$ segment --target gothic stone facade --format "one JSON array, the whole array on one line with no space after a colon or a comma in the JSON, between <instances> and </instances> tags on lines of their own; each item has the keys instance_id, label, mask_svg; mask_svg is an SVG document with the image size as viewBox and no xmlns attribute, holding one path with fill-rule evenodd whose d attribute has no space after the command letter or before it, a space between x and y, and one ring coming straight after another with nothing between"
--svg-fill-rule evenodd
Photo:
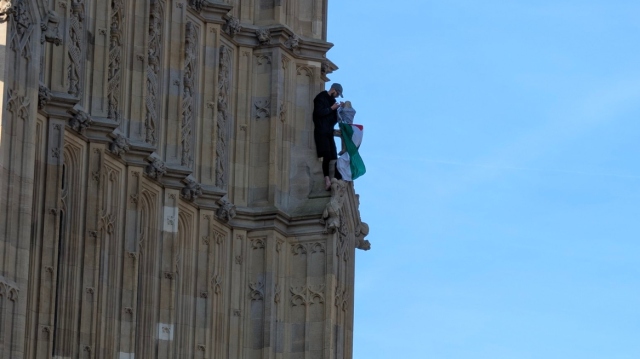
<instances>
[{"instance_id":1,"label":"gothic stone facade","mask_svg":"<svg viewBox=\"0 0 640 359\"><path fill-rule=\"evenodd\" d=\"M325 56L331 45L326 42L326 0L0 0L0 114L0 358L219 358L288 358L292 359L351 358L352 346L354 261L356 247L367 249L367 225L359 220L358 199L350 182L334 181L331 195L323 190L320 163L315 159L311 115L312 100L336 68Z\"/></svg>"}]
</instances>

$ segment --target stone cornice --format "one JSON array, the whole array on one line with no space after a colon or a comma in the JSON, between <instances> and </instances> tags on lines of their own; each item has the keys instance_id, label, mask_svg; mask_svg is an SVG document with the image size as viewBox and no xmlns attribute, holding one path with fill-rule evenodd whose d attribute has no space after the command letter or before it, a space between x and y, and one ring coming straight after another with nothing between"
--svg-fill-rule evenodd
<instances>
[{"instance_id":1,"label":"stone cornice","mask_svg":"<svg viewBox=\"0 0 640 359\"><path fill-rule=\"evenodd\" d=\"M87 128L85 136L94 142L105 143L110 142L110 134L119 126L117 122L111 119L104 117L92 117L93 122L91 126Z\"/></svg>"},{"instance_id":2,"label":"stone cornice","mask_svg":"<svg viewBox=\"0 0 640 359\"><path fill-rule=\"evenodd\" d=\"M129 166L130 165L146 166L147 164L146 160L156 149L156 147L145 142L130 140L130 149L123 157Z\"/></svg>"},{"instance_id":3,"label":"stone cornice","mask_svg":"<svg viewBox=\"0 0 640 359\"><path fill-rule=\"evenodd\" d=\"M250 231L269 230L274 230L284 236L298 236L323 233L323 227L318 218L318 215L297 216L293 217L274 207L257 209L246 207L241 207L237 209L237 216L230 222L234 228Z\"/></svg>"},{"instance_id":4,"label":"stone cornice","mask_svg":"<svg viewBox=\"0 0 640 359\"><path fill-rule=\"evenodd\" d=\"M200 15L202 19L209 23L214 23L221 24L225 22L224 18L233 8L233 6L226 3L215 1L208 1L203 4L202 10L199 15Z\"/></svg>"},{"instance_id":5,"label":"stone cornice","mask_svg":"<svg viewBox=\"0 0 640 359\"><path fill-rule=\"evenodd\" d=\"M45 114L57 118L69 118L72 116L69 112L80 100L76 97L66 93L50 91L50 98L44 107L41 111Z\"/></svg>"},{"instance_id":6,"label":"stone cornice","mask_svg":"<svg viewBox=\"0 0 640 359\"><path fill-rule=\"evenodd\" d=\"M322 62L327 61L326 54L333 46L333 44L325 41L303 37L298 37L297 46L291 46L286 42L298 35L285 25L277 25L261 27L253 25L243 25L241 30L232 38L227 33L222 34L236 45L254 48L274 48L278 47L284 50L294 58L318 61ZM271 36L270 42L266 44L261 44L255 32L259 29L268 30ZM332 63L334 70L338 67Z\"/></svg>"},{"instance_id":7,"label":"stone cornice","mask_svg":"<svg viewBox=\"0 0 640 359\"><path fill-rule=\"evenodd\" d=\"M235 45L254 48L271 48L280 47L296 58L310 60L325 62L329 63L330 72L337 69L336 65L326 59L326 54L334 45L326 41L303 37L296 34L287 26L280 24L262 27L249 24L241 23L241 29L232 36L221 30L222 36ZM202 9L199 13L195 12L204 22L214 24L225 25L230 18L229 13L234 7L231 5L216 1L210 1L203 4ZM271 36L270 42L266 44L261 44L256 35L256 31L260 29L263 30L268 30ZM294 37L299 37L298 45L294 48L287 46L287 41Z\"/></svg>"}]
</instances>

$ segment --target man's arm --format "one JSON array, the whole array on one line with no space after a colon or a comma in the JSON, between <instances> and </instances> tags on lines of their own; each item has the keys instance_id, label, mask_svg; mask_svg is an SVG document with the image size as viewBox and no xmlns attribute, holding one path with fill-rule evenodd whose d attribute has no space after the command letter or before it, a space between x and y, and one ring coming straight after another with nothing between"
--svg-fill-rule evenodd
<instances>
[{"instance_id":1,"label":"man's arm","mask_svg":"<svg viewBox=\"0 0 640 359\"><path fill-rule=\"evenodd\" d=\"M322 117L327 115L331 113L334 109L330 108L334 105L328 103L318 96L314 99L314 109L313 113L314 117Z\"/></svg>"}]
</instances>

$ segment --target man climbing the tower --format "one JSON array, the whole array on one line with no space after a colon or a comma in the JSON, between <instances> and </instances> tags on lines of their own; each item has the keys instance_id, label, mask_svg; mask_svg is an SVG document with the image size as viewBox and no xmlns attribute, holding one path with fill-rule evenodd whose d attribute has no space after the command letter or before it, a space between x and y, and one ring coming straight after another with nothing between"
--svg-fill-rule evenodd
<instances>
[{"instance_id":1,"label":"man climbing the tower","mask_svg":"<svg viewBox=\"0 0 640 359\"><path fill-rule=\"evenodd\" d=\"M330 190L331 182L329 171L330 161L337 159L337 152L334 137L334 127L338 121L338 116L337 109L343 104L336 101L337 96L343 97L343 90L341 84L333 83L329 90L320 92L314 99L313 122L314 120L314 138L316 146L317 157L322 159L322 169L324 177L326 190Z\"/></svg>"}]
</instances>

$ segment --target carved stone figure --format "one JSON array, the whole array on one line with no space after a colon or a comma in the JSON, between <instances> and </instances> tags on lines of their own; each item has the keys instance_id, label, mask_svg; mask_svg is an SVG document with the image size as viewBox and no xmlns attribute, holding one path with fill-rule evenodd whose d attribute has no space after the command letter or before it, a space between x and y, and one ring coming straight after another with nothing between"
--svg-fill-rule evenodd
<instances>
[{"instance_id":1,"label":"carved stone figure","mask_svg":"<svg viewBox=\"0 0 640 359\"><path fill-rule=\"evenodd\" d=\"M296 51L294 50L298 50L300 45L300 37L294 34L290 37L289 37L285 43L285 46L290 49Z\"/></svg>"},{"instance_id":2,"label":"carved stone figure","mask_svg":"<svg viewBox=\"0 0 640 359\"><path fill-rule=\"evenodd\" d=\"M84 133L85 130L93 124L93 120L89 114L82 110L76 110L76 112L73 116L69 121L69 126L74 130L80 133Z\"/></svg>"},{"instance_id":3,"label":"carved stone figure","mask_svg":"<svg viewBox=\"0 0 640 359\"><path fill-rule=\"evenodd\" d=\"M240 20L237 18L233 16L228 16L226 20L226 22L223 28L223 32L224 31L232 37L233 37L239 32L242 30L242 26L240 24Z\"/></svg>"},{"instance_id":4,"label":"carved stone figure","mask_svg":"<svg viewBox=\"0 0 640 359\"><path fill-rule=\"evenodd\" d=\"M340 216L346 193L346 184L344 181L333 178L331 181L331 199L324 209L321 222L325 225L325 231L328 233L334 233L340 226Z\"/></svg>"},{"instance_id":5,"label":"carved stone figure","mask_svg":"<svg viewBox=\"0 0 640 359\"><path fill-rule=\"evenodd\" d=\"M186 183L186 184L181 191L181 197L186 200L193 201L198 197L202 195L202 189L200 184L196 182L192 177L188 177L182 181Z\"/></svg>"},{"instance_id":6,"label":"carved stone figure","mask_svg":"<svg viewBox=\"0 0 640 359\"><path fill-rule=\"evenodd\" d=\"M6 22L9 18L13 11L12 6L12 1L10 0L0 0L0 23L2 23Z\"/></svg>"},{"instance_id":7,"label":"carved stone figure","mask_svg":"<svg viewBox=\"0 0 640 359\"><path fill-rule=\"evenodd\" d=\"M85 46L83 31L84 12L85 10L83 0L71 0L71 13L69 31L69 40L70 40L68 53L70 61L68 68L67 74L69 86L68 91L69 94L79 97L82 92L82 84L81 77L83 60L82 62L83 46Z\"/></svg>"},{"instance_id":8,"label":"carved stone figure","mask_svg":"<svg viewBox=\"0 0 640 359\"><path fill-rule=\"evenodd\" d=\"M38 109L43 109L51 99L51 91L42 83L39 84L38 101Z\"/></svg>"},{"instance_id":9,"label":"carved stone figure","mask_svg":"<svg viewBox=\"0 0 640 359\"><path fill-rule=\"evenodd\" d=\"M207 1L205 0L189 0L189 6L198 12L200 12L201 11L203 6Z\"/></svg>"},{"instance_id":10,"label":"carved stone figure","mask_svg":"<svg viewBox=\"0 0 640 359\"><path fill-rule=\"evenodd\" d=\"M229 139L228 128L231 121L231 112L229 109L229 98L232 90L231 86L232 52L228 47L224 45L220 47L220 61L219 66L218 89L217 109L218 113L216 124L217 134L216 152L215 173L215 183L216 187L224 189L226 186L226 171L228 162L227 145Z\"/></svg>"},{"instance_id":11,"label":"carved stone figure","mask_svg":"<svg viewBox=\"0 0 640 359\"><path fill-rule=\"evenodd\" d=\"M114 154L121 157L127 152L130 150L130 143L129 139L122 135L118 133L113 141L109 146L109 150Z\"/></svg>"},{"instance_id":12,"label":"carved stone figure","mask_svg":"<svg viewBox=\"0 0 640 359\"><path fill-rule=\"evenodd\" d=\"M62 39L59 32L59 28L60 18L56 12L49 9L46 14L42 20L41 25L41 43L48 42L52 43L58 46L62 43Z\"/></svg>"},{"instance_id":13,"label":"carved stone figure","mask_svg":"<svg viewBox=\"0 0 640 359\"><path fill-rule=\"evenodd\" d=\"M371 245L369 241L364 239L368 234L369 232L369 227L367 223L363 222L361 222L357 229L355 234L356 236L356 244L355 244L357 249L366 250L364 251L369 250L371 249Z\"/></svg>"},{"instance_id":14,"label":"carved stone figure","mask_svg":"<svg viewBox=\"0 0 640 359\"><path fill-rule=\"evenodd\" d=\"M220 206L216 212L216 216L223 221L228 222L236 216L236 208L234 204L230 202L227 196L225 195L216 202Z\"/></svg>"},{"instance_id":15,"label":"carved stone figure","mask_svg":"<svg viewBox=\"0 0 640 359\"><path fill-rule=\"evenodd\" d=\"M322 75L326 75L329 69L327 62L322 62L321 65L321 73Z\"/></svg>"},{"instance_id":16,"label":"carved stone figure","mask_svg":"<svg viewBox=\"0 0 640 359\"><path fill-rule=\"evenodd\" d=\"M145 173L150 177L158 180L164 175L165 175L167 170L164 161L157 157L154 157L149 165L147 165L145 169Z\"/></svg>"},{"instance_id":17,"label":"carved stone figure","mask_svg":"<svg viewBox=\"0 0 640 359\"><path fill-rule=\"evenodd\" d=\"M257 29L256 31L256 35L261 46L262 45L266 45L270 43L271 41L271 37L270 30L268 29Z\"/></svg>"}]
</instances>

